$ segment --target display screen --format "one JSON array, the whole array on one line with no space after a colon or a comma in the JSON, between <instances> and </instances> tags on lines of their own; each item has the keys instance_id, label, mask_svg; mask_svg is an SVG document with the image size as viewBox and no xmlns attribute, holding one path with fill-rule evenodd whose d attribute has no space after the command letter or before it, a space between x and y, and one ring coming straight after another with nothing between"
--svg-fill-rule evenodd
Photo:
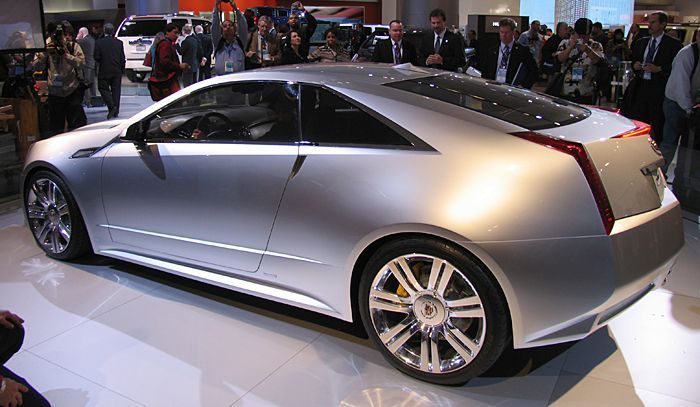
<instances>
[{"instance_id":1,"label":"display screen","mask_svg":"<svg viewBox=\"0 0 700 407\"><path fill-rule=\"evenodd\" d=\"M0 51L33 49L40 48L45 48L43 33L41 1L36 0L24 2L19 6L15 0L0 0L0 36Z\"/></svg>"}]
</instances>

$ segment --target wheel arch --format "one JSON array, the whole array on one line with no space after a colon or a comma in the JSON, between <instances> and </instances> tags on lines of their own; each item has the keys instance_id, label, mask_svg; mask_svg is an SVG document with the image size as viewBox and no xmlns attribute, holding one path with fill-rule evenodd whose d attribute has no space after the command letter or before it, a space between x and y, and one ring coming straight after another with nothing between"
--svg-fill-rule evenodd
<instances>
[{"instance_id":1,"label":"wheel arch","mask_svg":"<svg viewBox=\"0 0 700 407\"><path fill-rule=\"evenodd\" d=\"M367 334L362 326L359 308L359 291L360 281L365 267L374 253L385 244L397 241L419 238L436 240L451 245L468 257L484 270L487 276L497 288L499 294L505 305L507 312L508 325L511 329L511 335L514 335L517 329L513 322L513 310L516 306L514 296L506 295L506 292L512 292L508 280L502 272L495 266L497 264L484 253L480 255L487 257L484 262L481 257L460 243L440 235L424 232L396 232L379 238L366 245L357 257L352 269L350 285L350 291L353 323L361 328L363 333ZM492 264L490 268L486 263ZM495 274L494 270L498 270Z\"/></svg>"},{"instance_id":2,"label":"wheel arch","mask_svg":"<svg viewBox=\"0 0 700 407\"><path fill-rule=\"evenodd\" d=\"M64 173L55 166L48 162L44 161L36 161L27 166L23 171L21 181L21 197L22 207L26 208L26 200L25 192L29 182L36 173L43 171L51 172L61 179L66 185L70 194L74 200L83 222L85 224L87 218L81 201L76 195L68 182L68 180ZM89 241L91 246L93 244L89 228L85 227L85 232ZM23 208L23 212L26 219L26 209Z\"/></svg>"}]
</instances>

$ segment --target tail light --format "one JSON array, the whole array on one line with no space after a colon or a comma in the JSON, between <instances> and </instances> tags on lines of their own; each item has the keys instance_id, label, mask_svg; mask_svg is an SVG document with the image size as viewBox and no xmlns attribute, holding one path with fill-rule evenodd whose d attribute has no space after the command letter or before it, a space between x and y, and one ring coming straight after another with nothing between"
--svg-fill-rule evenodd
<instances>
[{"instance_id":1,"label":"tail light","mask_svg":"<svg viewBox=\"0 0 700 407\"><path fill-rule=\"evenodd\" d=\"M651 129L650 125L640 121L632 120L635 126L635 128L629 131L625 132L613 137L614 138L625 138L639 136L644 135L649 136Z\"/></svg>"},{"instance_id":2,"label":"tail light","mask_svg":"<svg viewBox=\"0 0 700 407\"><path fill-rule=\"evenodd\" d=\"M575 159L582 171L587 181L595 199L607 235L611 233L615 220L609 199L606 193L601 179L595 167L591 161L583 145L579 143L554 138L534 132L516 132L510 134L569 155Z\"/></svg>"}]
</instances>

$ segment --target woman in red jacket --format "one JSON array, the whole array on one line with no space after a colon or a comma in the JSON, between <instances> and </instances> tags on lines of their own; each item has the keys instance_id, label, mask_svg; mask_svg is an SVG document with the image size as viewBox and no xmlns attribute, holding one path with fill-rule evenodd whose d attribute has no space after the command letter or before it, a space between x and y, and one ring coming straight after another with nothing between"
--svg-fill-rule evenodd
<instances>
[{"instance_id":1,"label":"woman in red jacket","mask_svg":"<svg viewBox=\"0 0 700 407\"><path fill-rule=\"evenodd\" d=\"M183 70L187 69L189 65L185 63L180 63L174 44L178 37L179 33L178 27L175 24L171 23L165 27L165 39L161 41L157 44L155 61L148 85L151 96L154 101L160 100L180 90L179 77Z\"/></svg>"}]
</instances>

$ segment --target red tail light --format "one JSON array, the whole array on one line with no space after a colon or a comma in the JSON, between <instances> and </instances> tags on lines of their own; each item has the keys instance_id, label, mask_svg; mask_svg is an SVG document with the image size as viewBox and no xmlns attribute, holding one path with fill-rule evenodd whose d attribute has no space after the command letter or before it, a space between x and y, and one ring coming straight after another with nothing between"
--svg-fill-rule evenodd
<instances>
[{"instance_id":1,"label":"red tail light","mask_svg":"<svg viewBox=\"0 0 700 407\"><path fill-rule=\"evenodd\" d=\"M579 143L554 138L534 132L516 132L511 134L518 137L544 146L572 156L576 161L581 169L587 181L595 199L605 230L608 235L611 233L615 220L610 203L599 175L596 169L590 159L584 147Z\"/></svg>"},{"instance_id":2,"label":"red tail light","mask_svg":"<svg viewBox=\"0 0 700 407\"><path fill-rule=\"evenodd\" d=\"M625 138L639 136L644 135L648 136L651 130L651 126L643 122L635 120L632 120L636 127L629 131L625 132L613 137L614 138Z\"/></svg>"}]
</instances>

